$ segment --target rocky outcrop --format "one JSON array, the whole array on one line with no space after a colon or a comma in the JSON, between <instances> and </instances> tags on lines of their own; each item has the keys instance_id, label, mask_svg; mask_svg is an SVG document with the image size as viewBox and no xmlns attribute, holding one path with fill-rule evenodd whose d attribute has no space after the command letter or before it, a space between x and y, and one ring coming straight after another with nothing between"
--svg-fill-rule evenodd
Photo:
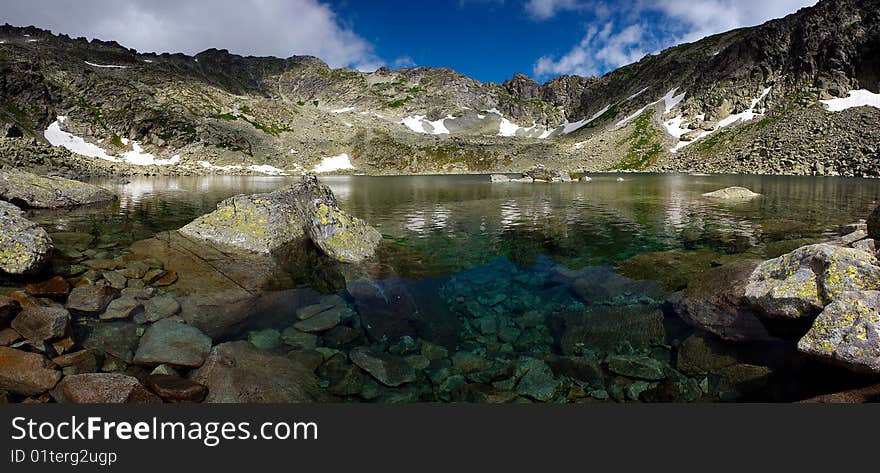
<instances>
[{"instance_id":1,"label":"rocky outcrop","mask_svg":"<svg viewBox=\"0 0 880 473\"><path fill-rule=\"evenodd\" d=\"M22 211L12 204L0 201L0 272L18 275L36 272L45 264L51 254L53 248L51 239L44 229L24 217Z\"/></svg>"},{"instance_id":2,"label":"rocky outcrop","mask_svg":"<svg viewBox=\"0 0 880 473\"><path fill-rule=\"evenodd\" d=\"M880 374L880 292L873 290L844 292L838 295L834 301L827 305L814 322L811 329L798 343L798 350L809 355L856 372Z\"/></svg>"},{"instance_id":3,"label":"rocky outcrop","mask_svg":"<svg viewBox=\"0 0 880 473\"><path fill-rule=\"evenodd\" d=\"M817 244L799 248L792 252L765 262L758 266L750 277L745 294L748 301L768 317L788 319L815 316L830 302L846 291L859 291L880 288L880 264L875 256L860 250L824 244Z\"/></svg>"},{"instance_id":4,"label":"rocky outcrop","mask_svg":"<svg viewBox=\"0 0 880 473\"><path fill-rule=\"evenodd\" d=\"M214 347L204 365L190 375L190 379L209 388L205 402L214 403L280 403L319 402L332 400L318 386L316 378L313 373L302 365L288 358L273 355L258 349L248 342L241 341L224 343Z\"/></svg>"},{"instance_id":5,"label":"rocky outcrop","mask_svg":"<svg viewBox=\"0 0 880 473\"><path fill-rule=\"evenodd\" d=\"M329 188L318 182L315 176L304 176L300 182L288 188L267 194L241 195L222 201L216 211L197 219L178 230L182 235L236 250L267 255L287 245L300 241L306 236L327 255L338 261L350 263L360 262L372 256L381 240L381 234L358 218L347 215L336 206L336 200Z\"/></svg>"},{"instance_id":6,"label":"rocky outcrop","mask_svg":"<svg viewBox=\"0 0 880 473\"><path fill-rule=\"evenodd\" d=\"M63 208L111 201L116 199L115 195L99 187L81 182L59 177L48 177L40 176L16 169L0 169L0 199L28 208Z\"/></svg>"}]
</instances>

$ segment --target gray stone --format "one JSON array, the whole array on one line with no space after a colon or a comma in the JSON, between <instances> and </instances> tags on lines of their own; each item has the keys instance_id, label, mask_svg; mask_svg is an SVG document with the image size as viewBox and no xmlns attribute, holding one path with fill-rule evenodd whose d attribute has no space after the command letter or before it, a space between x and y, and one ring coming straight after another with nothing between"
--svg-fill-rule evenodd
<instances>
[{"instance_id":1,"label":"gray stone","mask_svg":"<svg viewBox=\"0 0 880 473\"><path fill-rule=\"evenodd\" d=\"M180 312L181 308L180 304L176 298L169 294L163 294L149 299L144 305L144 310L147 322L155 322L172 316Z\"/></svg>"},{"instance_id":2,"label":"gray stone","mask_svg":"<svg viewBox=\"0 0 880 473\"><path fill-rule=\"evenodd\" d=\"M150 270L150 266L145 261L136 260L128 263L125 268L118 271L123 276L129 279L140 279L145 277L146 273Z\"/></svg>"},{"instance_id":3,"label":"gray stone","mask_svg":"<svg viewBox=\"0 0 880 473\"><path fill-rule=\"evenodd\" d=\"M559 383L554 377L551 369L544 361L532 358L528 358L518 366L517 371L519 378L515 389L516 393L540 401L545 402L551 400L554 396Z\"/></svg>"},{"instance_id":4,"label":"gray stone","mask_svg":"<svg viewBox=\"0 0 880 473\"><path fill-rule=\"evenodd\" d=\"M111 287L100 284L75 287L71 292L68 298L66 306L70 311L76 314L87 315L97 315L104 311L112 300L116 297L117 291Z\"/></svg>"},{"instance_id":5,"label":"gray stone","mask_svg":"<svg viewBox=\"0 0 880 473\"><path fill-rule=\"evenodd\" d=\"M318 303L297 309L296 314L300 320L304 320L334 307L346 304L344 299L336 295L324 296Z\"/></svg>"},{"instance_id":6,"label":"gray stone","mask_svg":"<svg viewBox=\"0 0 880 473\"><path fill-rule=\"evenodd\" d=\"M124 296L112 301L104 312L98 317L102 320L106 320L127 319L143 311L143 301L128 296Z\"/></svg>"},{"instance_id":7,"label":"gray stone","mask_svg":"<svg viewBox=\"0 0 880 473\"><path fill-rule=\"evenodd\" d=\"M120 290L125 288L127 284L127 278L121 274L117 271L106 271L102 273L103 278L115 289Z\"/></svg>"},{"instance_id":8,"label":"gray stone","mask_svg":"<svg viewBox=\"0 0 880 473\"><path fill-rule=\"evenodd\" d=\"M336 326L341 322L353 316L354 312L346 305L338 305L326 310L294 324L294 328L306 332L320 332L328 330Z\"/></svg>"},{"instance_id":9,"label":"gray stone","mask_svg":"<svg viewBox=\"0 0 880 473\"><path fill-rule=\"evenodd\" d=\"M819 359L845 368L855 372L880 374L880 291L853 291L842 293L826 307L813 323L811 328L798 343L798 350Z\"/></svg>"},{"instance_id":10,"label":"gray stone","mask_svg":"<svg viewBox=\"0 0 880 473\"><path fill-rule=\"evenodd\" d=\"M103 357L114 357L126 363L131 363L134 350L138 343L137 325L133 323L125 321L118 321L116 322L107 322L95 323L90 329L90 331L82 343L84 348L91 349Z\"/></svg>"},{"instance_id":11,"label":"gray stone","mask_svg":"<svg viewBox=\"0 0 880 473\"><path fill-rule=\"evenodd\" d=\"M11 327L19 333L22 337L32 341L42 342L55 339L64 336L67 331L70 321L70 314L65 308L45 307L27 307L12 321Z\"/></svg>"},{"instance_id":12,"label":"gray stone","mask_svg":"<svg viewBox=\"0 0 880 473\"><path fill-rule=\"evenodd\" d=\"M416 373L412 366L401 357L384 353L376 352L364 347L357 347L351 350L349 355L353 363L371 375L377 380L386 386L395 387L407 383L412 382L416 380Z\"/></svg>"},{"instance_id":13,"label":"gray stone","mask_svg":"<svg viewBox=\"0 0 880 473\"><path fill-rule=\"evenodd\" d=\"M151 325L144 333L134 357L134 362L138 364L152 365L167 364L175 366L197 367L201 366L211 350L212 340L197 328L183 323L161 320Z\"/></svg>"},{"instance_id":14,"label":"gray stone","mask_svg":"<svg viewBox=\"0 0 880 473\"><path fill-rule=\"evenodd\" d=\"M213 403L272 403L325 402L334 399L319 388L315 375L303 365L286 357L272 355L258 349L248 342L240 341L220 344L214 347L203 366L190 374L190 379L207 387L209 392L204 402Z\"/></svg>"},{"instance_id":15,"label":"gray stone","mask_svg":"<svg viewBox=\"0 0 880 473\"><path fill-rule=\"evenodd\" d=\"M262 330L248 332L248 341L258 348L264 350L273 350L280 347L282 343L281 334L278 330L270 329L266 329Z\"/></svg>"},{"instance_id":16,"label":"gray stone","mask_svg":"<svg viewBox=\"0 0 880 473\"><path fill-rule=\"evenodd\" d=\"M359 263L373 256L382 240L381 234L375 229L362 220L347 214L334 206L321 202L306 212L306 232L313 243L328 256L343 263Z\"/></svg>"},{"instance_id":17,"label":"gray stone","mask_svg":"<svg viewBox=\"0 0 880 473\"><path fill-rule=\"evenodd\" d=\"M510 182L510 178L506 175L500 174L493 174L491 175L490 176L490 182L497 183L506 183Z\"/></svg>"},{"instance_id":18,"label":"gray stone","mask_svg":"<svg viewBox=\"0 0 880 473\"><path fill-rule=\"evenodd\" d=\"M281 333L282 341L292 349L299 350L313 350L317 348L319 337L315 334L303 332L293 327L289 327Z\"/></svg>"}]
</instances>

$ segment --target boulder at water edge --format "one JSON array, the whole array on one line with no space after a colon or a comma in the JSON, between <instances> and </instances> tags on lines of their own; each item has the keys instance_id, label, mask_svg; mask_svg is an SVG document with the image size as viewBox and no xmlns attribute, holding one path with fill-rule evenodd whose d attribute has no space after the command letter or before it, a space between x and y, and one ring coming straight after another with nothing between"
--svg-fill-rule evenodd
<instances>
[{"instance_id":1,"label":"boulder at water edge","mask_svg":"<svg viewBox=\"0 0 880 473\"><path fill-rule=\"evenodd\" d=\"M880 291L852 291L842 293L824 309L814 322L810 330L798 343L798 349L802 352L817 358L846 368L855 372L880 374Z\"/></svg>"},{"instance_id":2,"label":"boulder at water edge","mask_svg":"<svg viewBox=\"0 0 880 473\"><path fill-rule=\"evenodd\" d=\"M824 244L817 244L799 248L792 252L765 262L758 266L749 278L745 293L747 300L767 316L787 319L814 316L821 312L824 306L846 291L859 291L880 288L880 263L875 256L860 250Z\"/></svg>"},{"instance_id":3,"label":"boulder at water edge","mask_svg":"<svg viewBox=\"0 0 880 473\"><path fill-rule=\"evenodd\" d=\"M381 240L381 235L361 220L348 215L337 208L335 198L328 187L318 182L316 176L304 176L300 182L282 190L264 194L235 196L220 203L217 210L193 221L180 229L178 233L190 238L245 252L268 255L280 248L308 237L328 256L342 262L359 262L371 256Z\"/></svg>"},{"instance_id":4,"label":"boulder at water edge","mask_svg":"<svg viewBox=\"0 0 880 473\"><path fill-rule=\"evenodd\" d=\"M99 187L81 182L59 177L45 177L14 169L2 169L0 173L0 199L31 208L63 208L110 201L115 200L116 196L110 192Z\"/></svg>"},{"instance_id":5,"label":"boulder at water edge","mask_svg":"<svg viewBox=\"0 0 880 473\"><path fill-rule=\"evenodd\" d=\"M23 216L23 212L14 205L0 201L0 272L17 275L28 274L38 271L44 264L52 252L52 242L46 231Z\"/></svg>"}]
</instances>

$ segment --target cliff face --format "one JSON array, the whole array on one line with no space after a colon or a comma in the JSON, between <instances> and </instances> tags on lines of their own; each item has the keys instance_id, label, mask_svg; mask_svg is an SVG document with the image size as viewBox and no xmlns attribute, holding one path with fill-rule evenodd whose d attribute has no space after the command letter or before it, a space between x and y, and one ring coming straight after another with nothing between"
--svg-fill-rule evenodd
<instances>
[{"instance_id":1,"label":"cliff face","mask_svg":"<svg viewBox=\"0 0 880 473\"><path fill-rule=\"evenodd\" d=\"M332 69L314 57L268 58L244 57L213 49L193 56L142 54L113 42L78 40L34 28L0 26L0 136L47 142L51 126L105 150L122 172L180 173L246 171L251 166L268 166L287 171L309 169L326 157L348 154L356 170L372 173L514 171L537 162L584 170L643 169L872 175L880 173L877 134L880 110L868 107L831 111L820 101L846 97L854 90L874 95L880 91L880 3L876 0L828 1L756 27L731 31L665 50L600 77L559 76L541 85L519 72L502 84L482 83L448 69L426 67L365 73L347 69Z\"/></svg>"}]
</instances>

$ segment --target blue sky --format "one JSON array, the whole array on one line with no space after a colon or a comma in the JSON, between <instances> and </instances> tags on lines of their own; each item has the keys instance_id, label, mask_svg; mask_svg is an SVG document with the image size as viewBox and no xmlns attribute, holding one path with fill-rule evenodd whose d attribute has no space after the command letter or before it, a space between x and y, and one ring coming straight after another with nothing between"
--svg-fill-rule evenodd
<instances>
[{"instance_id":1,"label":"blue sky","mask_svg":"<svg viewBox=\"0 0 880 473\"><path fill-rule=\"evenodd\" d=\"M738 27L755 25L815 3L811 0L440 0L429 1L385 0L79 0L75 3L56 0L0 0L0 20L21 26L34 25L73 35L115 40L141 51L196 53L210 47L224 48L239 54L286 56L301 54L316 55L335 67L345 66L368 70L384 65L391 67L420 65L451 68L480 80L500 82L519 71L543 81L561 74L599 75L674 45Z\"/></svg>"}]
</instances>

